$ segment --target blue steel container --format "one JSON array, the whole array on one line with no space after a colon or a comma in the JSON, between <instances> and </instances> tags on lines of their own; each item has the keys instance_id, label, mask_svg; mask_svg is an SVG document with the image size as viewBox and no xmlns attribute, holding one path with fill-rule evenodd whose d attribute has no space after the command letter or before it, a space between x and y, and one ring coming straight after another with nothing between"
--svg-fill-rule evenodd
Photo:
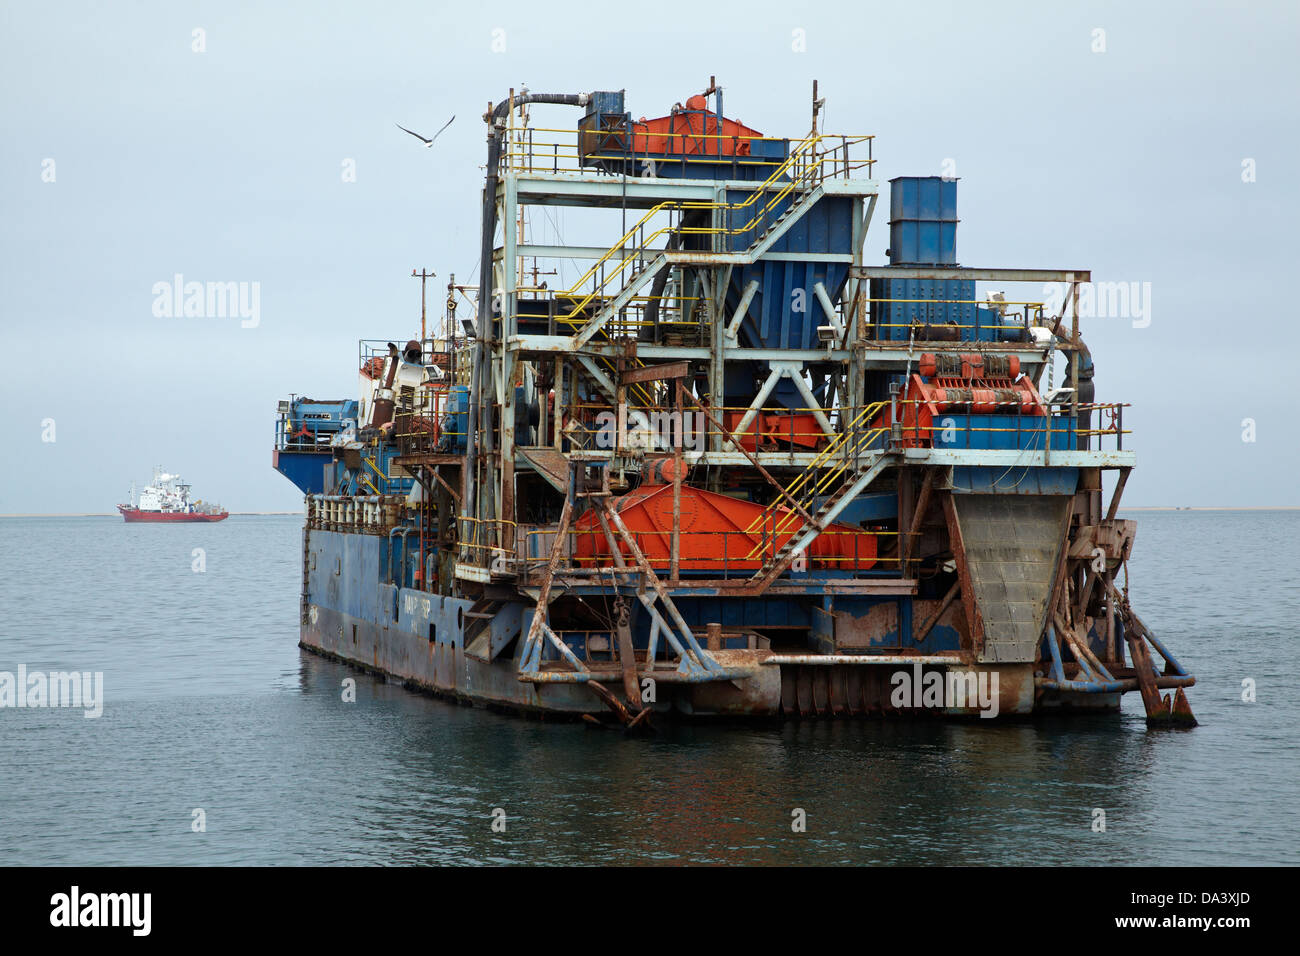
<instances>
[{"instance_id":1,"label":"blue steel container","mask_svg":"<svg viewBox=\"0 0 1300 956\"><path fill-rule=\"evenodd\" d=\"M959 279L949 280L884 279L871 281L872 314L875 318L877 338L883 340L908 340L912 324L939 326L953 324L960 326L961 339L968 341L975 338L976 313L974 280Z\"/></svg>"},{"instance_id":2,"label":"blue steel container","mask_svg":"<svg viewBox=\"0 0 1300 956\"><path fill-rule=\"evenodd\" d=\"M891 264L956 265L955 240L956 222L898 220L890 222L890 237L889 256Z\"/></svg>"},{"instance_id":3,"label":"blue steel container","mask_svg":"<svg viewBox=\"0 0 1300 956\"><path fill-rule=\"evenodd\" d=\"M955 234L958 221L956 210L956 180L933 177L897 177L891 180L891 204L889 257L891 264L956 265Z\"/></svg>"},{"instance_id":4,"label":"blue steel container","mask_svg":"<svg viewBox=\"0 0 1300 956\"><path fill-rule=\"evenodd\" d=\"M586 116L591 116L599 114L623 114L625 110L625 90L617 91L595 91L589 94Z\"/></svg>"},{"instance_id":5,"label":"blue steel container","mask_svg":"<svg viewBox=\"0 0 1300 956\"><path fill-rule=\"evenodd\" d=\"M932 176L928 177L896 177L890 180L891 188L890 220L957 221L956 200L957 180Z\"/></svg>"}]
</instances>

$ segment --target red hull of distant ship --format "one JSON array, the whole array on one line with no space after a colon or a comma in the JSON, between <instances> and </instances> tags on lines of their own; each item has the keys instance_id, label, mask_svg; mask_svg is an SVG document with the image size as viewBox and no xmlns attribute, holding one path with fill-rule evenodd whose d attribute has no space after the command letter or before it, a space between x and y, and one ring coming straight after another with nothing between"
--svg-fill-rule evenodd
<instances>
[{"instance_id":1,"label":"red hull of distant ship","mask_svg":"<svg viewBox=\"0 0 1300 956\"><path fill-rule=\"evenodd\" d=\"M167 512L143 511L129 506L119 505L118 509L126 522L213 522L223 520L228 516L228 512L209 514L194 512Z\"/></svg>"}]
</instances>

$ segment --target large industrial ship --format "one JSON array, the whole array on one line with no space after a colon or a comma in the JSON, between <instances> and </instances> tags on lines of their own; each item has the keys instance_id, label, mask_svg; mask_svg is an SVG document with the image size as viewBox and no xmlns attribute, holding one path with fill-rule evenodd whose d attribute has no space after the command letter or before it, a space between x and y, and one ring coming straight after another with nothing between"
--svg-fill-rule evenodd
<instances>
[{"instance_id":1,"label":"large industrial ship","mask_svg":"<svg viewBox=\"0 0 1300 956\"><path fill-rule=\"evenodd\" d=\"M1134 462L1121 402L1098 403L1077 307L1087 269L970 268L956 263L956 180L934 177L896 177L888 183L889 222L872 230L880 196L872 136L824 133L816 91L807 135L772 137L725 116L722 90L714 84L657 119L634 121L621 92L512 94L490 111L477 287L450 284L440 333L360 343L356 398L281 402L273 463L305 493L300 646L429 691L513 710L646 725L655 716L1009 715L1118 710L1123 693L1140 693L1149 723L1194 722L1182 690L1195 681L1130 607L1126 569L1136 525L1116 516ZM603 244L528 237L521 225L563 209L609 231ZM1004 291L1051 283L1065 290L1057 308ZM888 232L887 263L867 262L866 238Z\"/></svg>"}]
</instances>

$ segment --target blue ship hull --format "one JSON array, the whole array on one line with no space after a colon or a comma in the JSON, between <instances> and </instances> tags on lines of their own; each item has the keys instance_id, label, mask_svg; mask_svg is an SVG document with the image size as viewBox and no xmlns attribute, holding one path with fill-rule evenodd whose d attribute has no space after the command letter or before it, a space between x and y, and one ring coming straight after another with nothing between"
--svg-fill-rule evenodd
<instances>
[{"instance_id":1,"label":"blue ship hull","mask_svg":"<svg viewBox=\"0 0 1300 956\"><path fill-rule=\"evenodd\" d=\"M506 651L493 658L466 645L466 625L473 621L475 602L379 581L387 540L381 536L308 529L305 554L306 567L300 647L316 653L402 682L415 691L510 711L572 717L601 712L591 691L581 684L519 681L521 636L526 631L532 612L525 609L502 639ZM712 653L740 675L736 680L698 682L682 679L675 669L654 670L654 700L644 701L655 714L685 717L824 717L902 714L972 717L980 715L979 706L934 708L896 705L892 675L920 663L933 670L926 658L899 659L876 657L836 666L818 663L765 664L779 654L768 648L728 647ZM1028 715L1036 708L1031 664L983 669L998 672L998 716ZM600 679L616 689L622 674L612 662L605 667L592 651L586 661ZM1117 709L1119 695L1096 695L1083 702L1088 709Z\"/></svg>"}]
</instances>

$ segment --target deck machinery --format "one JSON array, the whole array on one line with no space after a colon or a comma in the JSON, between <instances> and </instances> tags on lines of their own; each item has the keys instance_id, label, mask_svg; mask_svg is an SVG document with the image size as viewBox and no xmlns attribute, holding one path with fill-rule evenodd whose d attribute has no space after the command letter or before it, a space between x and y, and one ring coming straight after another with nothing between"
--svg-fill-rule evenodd
<instances>
[{"instance_id":1,"label":"deck machinery","mask_svg":"<svg viewBox=\"0 0 1300 956\"><path fill-rule=\"evenodd\" d=\"M878 204L872 137L824 134L815 97L810 133L798 138L769 137L724 115L722 90L714 84L660 118L633 120L621 92L514 93L490 110L478 288L449 284L444 329L419 341L362 343L358 406L319 401L302 412L338 411L324 431L284 417L277 465L306 492L301 646L457 698L520 711L647 724L655 713L706 716L921 714L1005 716L1068 710L1117 710L1123 692L1140 691L1149 722L1191 722L1186 671L1129 607L1126 566L1136 527L1116 514L1135 455L1124 445L1123 406L1094 401L1091 357L1080 336L1077 301L1087 270L971 268L956 264L956 181L928 176L891 180L888 264L868 265L863 247ZM976 283L1068 287L1059 316L991 290L978 300ZM540 242L523 228L528 220L556 225ZM574 120L544 128L531 121L537 111ZM1102 472L1117 474L1107 500Z\"/></svg>"}]
</instances>

